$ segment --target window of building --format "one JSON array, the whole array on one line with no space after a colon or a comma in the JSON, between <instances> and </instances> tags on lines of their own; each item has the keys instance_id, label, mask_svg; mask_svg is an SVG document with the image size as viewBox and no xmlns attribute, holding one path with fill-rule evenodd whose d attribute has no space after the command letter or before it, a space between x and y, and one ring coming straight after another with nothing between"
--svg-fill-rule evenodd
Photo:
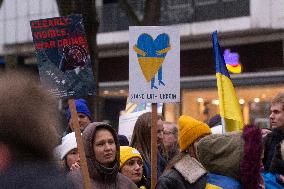
<instances>
[{"instance_id":1,"label":"window of building","mask_svg":"<svg viewBox=\"0 0 284 189\"><path fill-rule=\"evenodd\" d=\"M236 92L242 111L245 124L256 124L261 127L269 127L270 103L271 99L279 93L279 92L284 91L284 85L258 85L260 86L242 87L235 87ZM219 113L219 108L218 93L216 88L212 89L186 89L182 91L182 105L181 114L191 115L193 117L202 121L206 122L214 115Z\"/></svg>"}]
</instances>

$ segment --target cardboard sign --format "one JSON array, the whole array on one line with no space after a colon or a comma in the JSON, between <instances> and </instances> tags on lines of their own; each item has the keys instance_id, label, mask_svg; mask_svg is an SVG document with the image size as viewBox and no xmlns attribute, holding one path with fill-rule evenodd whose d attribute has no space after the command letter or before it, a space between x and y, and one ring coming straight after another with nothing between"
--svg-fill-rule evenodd
<instances>
[{"instance_id":1,"label":"cardboard sign","mask_svg":"<svg viewBox=\"0 0 284 189\"><path fill-rule=\"evenodd\" d=\"M142 103L176 102L180 102L180 37L178 27L167 27L163 26L159 27L154 26L136 27L130 27L129 54L129 97L131 102Z\"/></svg>"},{"instance_id":2,"label":"cardboard sign","mask_svg":"<svg viewBox=\"0 0 284 189\"><path fill-rule=\"evenodd\" d=\"M118 134L124 135L129 139L127 140L131 141L132 136L135 124L139 116L143 114L144 113L149 112L145 110L141 110L143 111L132 112L134 113L124 114L119 116L119 127Z\"/></svg>"},{"instance_id":3,"label":"cardboard sign","mask_svg":"<svg viewBox=\"0 0 284 189\"><path fill-rule=\"evenodd\" d=\"M144 113L149 112L151 112L151 103L131 103L128 98L126 103L126 107L124 112L123 114L119 116L119 121L118 132L119 134L127 136L127 137L131 142L131 139L136 121L137 121L138 117ZM162 114L163 108L163 103L158 103L157 106L157 112L160 114Z\"/></svg>"},{"instance_id":4,"label":"cardboard sign","mask_svg":"<svg viewBox=\"0 0 284 189\"><path fill-rule=\"evenodd\" d=\"M93 95L95 94L95 84L91 64L88 46L83 25L83 19L81 15L70 15L72 16L50 18L38 20L34 20L30 22L38 63L39 72L42 84L46 86L51 93L56 96L62 98L66 98L70 97L77 98L82 96Z\"/></svg>"}]
</instances>

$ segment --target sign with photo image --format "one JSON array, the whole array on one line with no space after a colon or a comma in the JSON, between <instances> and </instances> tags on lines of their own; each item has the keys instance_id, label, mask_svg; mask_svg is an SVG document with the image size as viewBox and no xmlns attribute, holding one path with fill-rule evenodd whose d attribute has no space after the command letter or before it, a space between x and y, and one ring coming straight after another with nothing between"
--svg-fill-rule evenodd
<instances>
[{"instance_id":1,"label":"sign with photo image","mask_svg":"<svg viewBox=\"0 0 284 189\"><path fill-rule=\"evenodd\" d=\"M88 44L86 39L82 15L69 15L71 16L49 18L30 21L30 24L38 62L38 67L41 80L44 86L46 86L51 93L56 96L62 98L67 98L71 97L76 98L95 94L95 83L91 66L91 62L89 53Z\"/></svg>"}]
</instances>

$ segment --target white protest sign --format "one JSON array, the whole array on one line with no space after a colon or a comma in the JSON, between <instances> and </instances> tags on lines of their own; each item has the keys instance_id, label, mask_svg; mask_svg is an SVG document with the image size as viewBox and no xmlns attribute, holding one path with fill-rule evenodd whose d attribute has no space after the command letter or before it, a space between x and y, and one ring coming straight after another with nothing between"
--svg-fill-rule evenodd
<instances>
[{"instance_id":1,"label":"white protest sign","mask_svg":"<svg viewBox=\"0 0 284 189\"><path fill-rule=\"evenodd\" d=\"M126 114L124 114L119 117L119 130L118 134L123 135L125 135L128 139L130 142L132 136L135 124L139 116L148 111L144 110L142 111Z\"/></svg>"},{"instance_id":2,"label":"white protest sign","mask_svg":"<svg viewBox=\"0 0 284 189\"><path fill-rule=\"evenodd\" d=\"M129 100L127 100L126 108L125 113L119 116L119 129L118 134L125 135L128 139L130 142L132 136L135 124L139 116L147 112L151 112L151 105L150 103L144 104L138 104L129 102ZM163 104L161 103L159 103L157 112L160 114L162 114ZM131 111L126 111L128 110L133 110ZM130 108L133 107L135 108Z\"/></svg>"},{"instance_id":3,"label":"white protest sign","mask_svg":"<svg viewBox=\"0 0 284 189\"><path fill-rule=\"evenodd\" d=\"M129 98L131 102L142 103L179 102L180 100L180 37L178 27L154 26L134 26L129 28L130 33L129 44Z\"/></svg>"}]
</instances>

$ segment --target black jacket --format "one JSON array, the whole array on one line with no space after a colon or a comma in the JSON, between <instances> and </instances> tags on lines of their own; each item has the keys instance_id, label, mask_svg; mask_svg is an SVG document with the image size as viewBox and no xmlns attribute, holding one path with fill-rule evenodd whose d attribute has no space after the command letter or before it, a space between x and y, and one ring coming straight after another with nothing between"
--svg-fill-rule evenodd
<instances>
[{"instance_id":1,"label":"black jacket","mask_svg":"<svg viewBox=\"0 0 284 189\"><path fill-rule=\"evenodd\" d=\"M74 188L72 183L67 181L66 176L65 178L65 173L60 172L53 164L47 162L33 161L35 162L26 161L24 162L20 162L15 164L4 172L0 173L0 189L20 189L18 188L25 189L72 189Z\"/></svg>"},{"instance_id":2,"label":"black jacket","mask_svg":"<svg viewBox=\"0 0 284 189\"><path fill-rule=\"evenodd\" d=\"M284 161L282 160L284 157L281 156L281 146L279 143L276 147L276 149L272 160L271 163L269 170L269 172L275 173L278 174L284 175ZM282 144L284 141L284 139L283 141Z\"/></svg>"},{"instance_id":3,"label":"black jacket","mask_svg":"<svg viewBox=\"0 0 284 189\"><path fill-rule=\"evenodd\" d=\"M174 167L164 173L163 174L158 180L156 187L156 189L204 189L206 186L206 171L198 161L188 155L186 155L179 161L174 165Z\"/></svg>"},{"instance_id":4,"label":"black jacket","mask_svg":"<svg viewBox=\"0 0 284 189\"><path fill-rule=\"evenodd\" d=\"M156 189L196 189L204 189L206 185L206 180L205 176L203 176L196 181L195 183L191 184L175 169L172 169L168 171L163 175L159 178Z\"/></svg>"},{"instance_id":5,"label":"black jacket","mask_svg":"<svg viewBox=\"0 0 284 189\"><path fill-rule=\"evenodd\" d=\"M272 159L273 158L276 147L283 139L284 141L284 133L283 133L278 129L273 129L271 133L268 134L264 140L264 154L263 163L265 171L268 171L270 167Z\"/></svg>"}]
</instances>

